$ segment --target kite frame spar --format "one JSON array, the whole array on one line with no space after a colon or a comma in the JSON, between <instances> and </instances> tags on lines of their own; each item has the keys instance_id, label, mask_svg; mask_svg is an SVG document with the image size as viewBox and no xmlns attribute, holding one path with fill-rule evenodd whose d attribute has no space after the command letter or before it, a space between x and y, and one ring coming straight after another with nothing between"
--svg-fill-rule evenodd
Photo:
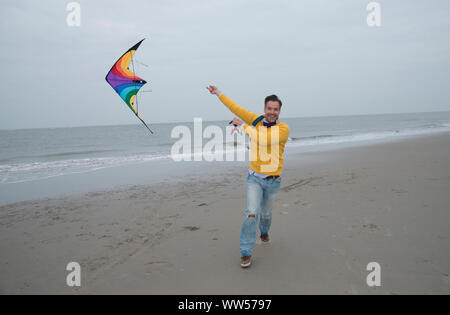
<instances>
[{"instance_id":1,"label":"kite frame spar","mask_svg":"<svg viewBox=\"0 0 450 315\"><path fill-rule=\"evenodd\" d=\"M153 134L152 130L151 130L140 116L137 110L138 105L137 94L142 86L148 83L134 73L134 69L133 56L145 38L144 38L128 50L116 61L107 74L105 78L109 85L114 89L133 112L149 131ZM128 68L131 62L133 66L133 72ZM136 102L136 108L134 105Z\"/></svg>"}]
</instances>

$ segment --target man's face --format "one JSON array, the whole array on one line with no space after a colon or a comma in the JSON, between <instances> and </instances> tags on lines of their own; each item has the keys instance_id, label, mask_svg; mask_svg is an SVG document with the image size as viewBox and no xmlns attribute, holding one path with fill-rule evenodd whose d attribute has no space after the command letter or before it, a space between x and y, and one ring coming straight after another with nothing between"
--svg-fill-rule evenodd
<instances>
[{"instance_id":1,"label":"man's face","mask_svg":"<svg viewBox=\"0 0 450 315\"><path fill-rule=\"evenodd\" d=\"M268 122L274 122L278 119L280 112L280 106L278 102L276 101L268 101L265 106L264 111L265 113L265 117Z\"/></svg>"}]
</instances>

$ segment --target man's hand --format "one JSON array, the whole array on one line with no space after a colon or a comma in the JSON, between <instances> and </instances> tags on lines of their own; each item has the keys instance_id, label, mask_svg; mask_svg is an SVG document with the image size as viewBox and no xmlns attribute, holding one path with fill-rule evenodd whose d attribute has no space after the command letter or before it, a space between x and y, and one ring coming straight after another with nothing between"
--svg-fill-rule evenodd
<instances>
[{"instance_id":1,"label":"man's hand","mask_svg":"<svg viewBox=\"0 0 450 315\"><path fill-rule=\"evenodd\" d=\"M230 120L230 124L233 124L235 127L232 129L231 134L232 134L236 131L241 134L242 132L241 128L240 128L243 123L241 120L235 117L231 122Z\"/></svg>"},{"instance_id":2,"label":"man's hand","mask_svg":"<svg viewBox=\"0 0 450 315\"><path fill-rule=\"evenodd\" d=\"M206 87L212 95L213 94L214 94L218 96L218 97L222 94L220 90L217 87L213 86L209 85L211 86Z\"/></svg>"},{"instance_id":3,"label":"man's hand","mask_svg":"<svg viewBox=\"0 0 450 315\"><path fill-rule=\"evenodd\" d=\"M231 123L235 126L241 126L243 123L241 120L235 117L230 123Z\"/></svg>"}]
</instances>

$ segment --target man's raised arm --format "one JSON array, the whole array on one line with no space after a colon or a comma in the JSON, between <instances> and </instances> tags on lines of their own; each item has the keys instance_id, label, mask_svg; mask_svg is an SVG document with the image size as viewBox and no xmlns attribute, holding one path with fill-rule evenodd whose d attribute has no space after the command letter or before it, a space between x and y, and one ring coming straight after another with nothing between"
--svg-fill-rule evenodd
<instances>
[{"instance_id":1,"label":"man's raised arm","mask_svg":"<svg viewBox=\"0 0 450 315\"><path fill-rule=\"evenodd\" d=\"M238 105L219 90L217 87L213 86L208 86L207 88L210 92L211 94L215 94L224 105L228 107L231 112L233 112L236 116L240 117L243 121L249 125L251 125L255 119L259 117L259 115L255 113L249 111L242 107Z\"/></svg>"}]
</instances>

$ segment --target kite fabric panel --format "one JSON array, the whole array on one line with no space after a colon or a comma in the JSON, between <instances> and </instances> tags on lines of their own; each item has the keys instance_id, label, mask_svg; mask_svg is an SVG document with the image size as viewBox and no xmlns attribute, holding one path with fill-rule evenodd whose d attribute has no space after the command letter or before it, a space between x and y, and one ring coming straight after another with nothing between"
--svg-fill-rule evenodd
<instances>
[{"instance_id":1,"label":"kite fabric panel","mask_svg":"<svg viewBox=\"0 0 450 315\"><path fill-rule=\"evenodd\" d=\"M136 95L141 87L147 82L132 72L129 68L130 64L135 53L144 39L135 45L122 55L112 67L105 78L106 80L125 102L138 118L142 120L137 111L134 104L135 104Z\"/></svg>"}]
</instances>

